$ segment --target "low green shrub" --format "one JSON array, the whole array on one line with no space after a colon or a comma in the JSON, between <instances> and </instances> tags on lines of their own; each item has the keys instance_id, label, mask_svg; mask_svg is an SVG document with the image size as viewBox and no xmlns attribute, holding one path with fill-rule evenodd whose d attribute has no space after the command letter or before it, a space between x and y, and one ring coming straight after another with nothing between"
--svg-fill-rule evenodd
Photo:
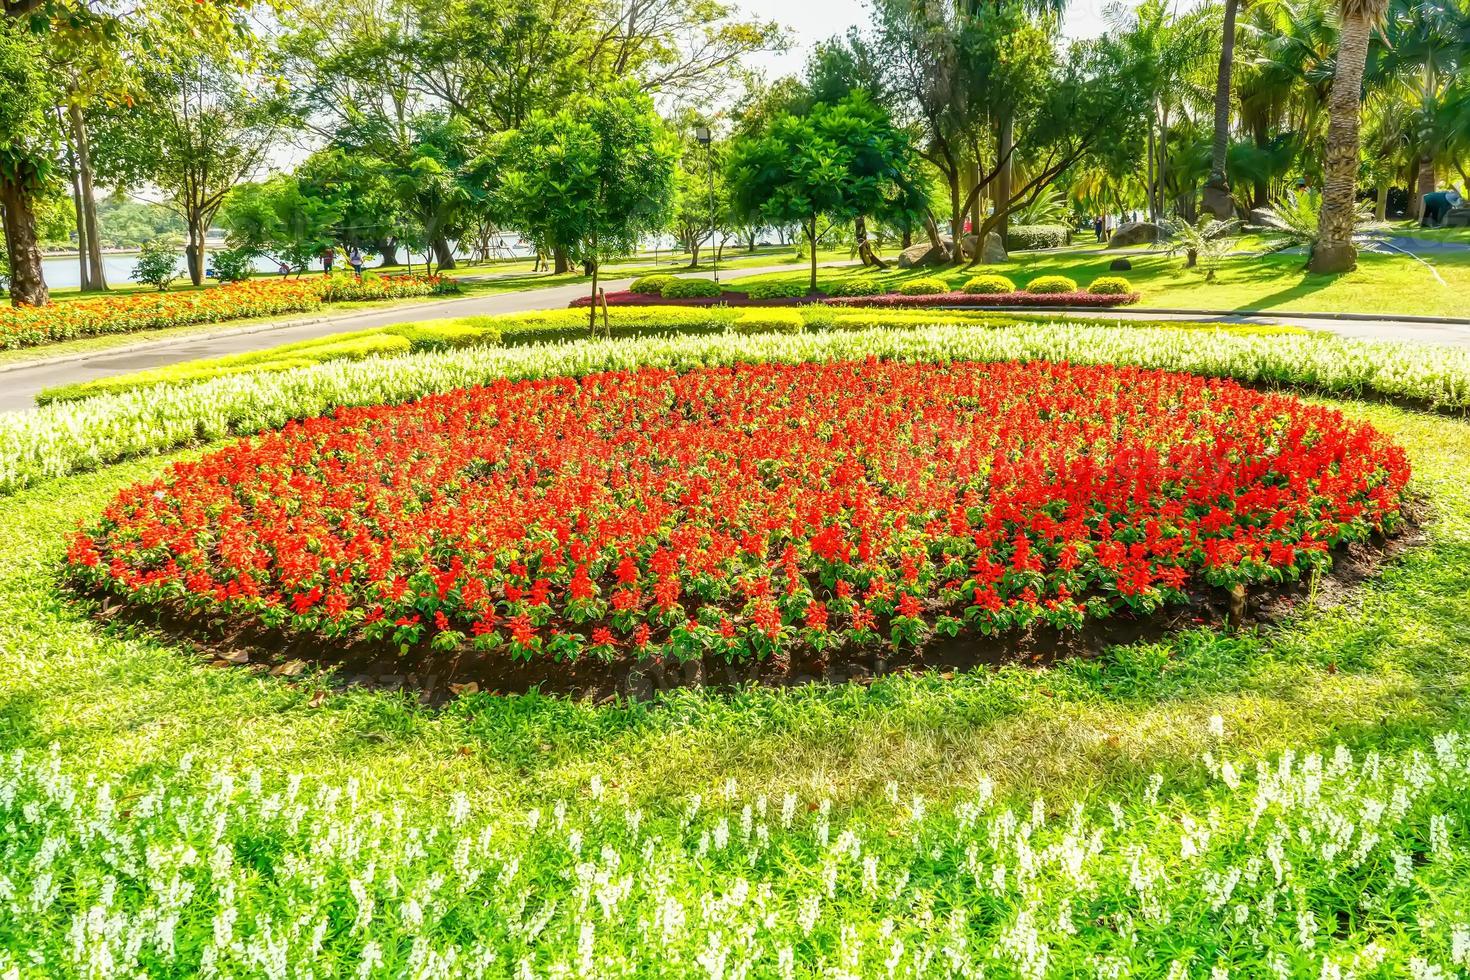
<instances>
[{"instance_id":1,"label":"low green shrub","mask_svg":"<svg viewBox=\"0 0 1470 980\"><path fill-rule=\"evenodd\" d=\"M661 295L665 298L706 298L719 297L723 291L719 285L711 280L699 278L673 279L662 287Z\"/></svg>"},{"instance_id":2,"label":"low green shrub","mask_svg":"<svg viewBox=\"0 0 1470 980\"><path fill-rule=\"evenodd\" d=\"M732 325L734 331L745 334L774 332L781 333L801 333L805 324L802 313L795 309L783 308L774 309L754 309L745 311L736 318Z\"/></svg>"},{"instance_id":3,"label":"low green shrub","mask_svg":"<svg viewBox=\"0 0 1470 980\"><path fill-rule=\"evenodd\" d=\"M932 295L945 293L950 291L950 286L945 280L935 277L921 277L901 283L896 290L899 294L912 296L919 295Z\"/></svg>"},{"instance_id":4,"label":"low green shrub","mask_svg":"<svg viewBox=\"0 0 1470 980\"><path fill-rule=\"evenodd\" d=\"M827 285L826 290L827 294L832 296L855 297L877 295L887 291L886 287L877 279L871 276L860 275L837 280Z\"/></svg>"},{"instance_id":5,"label":"low green shrub","mask_svg":"<svg viewBox=\"0 0 1470 980\"><path fill-rule=\"evenodd\" d=\"M233 248L220 251L213 255L213 266L216 279L223 283L247 281L254 272L254 255L246 249Z\"/></svg>"},{"instance_id":6,"label":"low green shrub","mask_svg":"<svg viewBox=\"0 0 1470 980\"><path fill-rule=\"evenodd\" d=\"M156 239L143 245L134 268L130 274L130 278L139 283L153 286L160 291L166 290L179 276L178 265L179 252L177 247L162 239Z\"/></svg>"},{"instance_id":7,"label":"low green shrub","mask_svg":"<svg viewBox=\"0 0 1470 980\"><path fill-rule=\"evenodd\" d=\"M476 324L466 319L426 321L394 325L386 329L387 333L407 338L414 351L439 351L474 346L499 344L501 339L499 326L492 323Z\"/></svg>"},{"instance_id":8,"label":"low green shrub","mask_svg":"<svg viewBox=\"0 0 1470 980\"><path fill-rule=\"evenodd\" d=\"M673 276L668 274L650 274L636 279L628 286L628 291L634 293L642 295L662 295L663 288L677 279Z\"/></svg>"},{"instance_id":9,"label":"low green shrub","mask_svg":"<svg viewBox=\"0 0 1470 980\"><path fill-rule=\"evenodd\" d=\"M1088 292L1097 295L1126 295L1134 292L1132 285L1126 278L1119 276L1104 276L1096 279L1089 285Z\"/></svg>"},{"instance_id":10,"label":"low green shrub","mask_svg":"<svg viewBox=\"0 0 1470 980\"><path fill-rule=\"evenodd\" d=\"M1025 291L1034 294L1060 294L1076 292L1078 288L1077 282L1069 277L1058 275L1045 275L1032 280L1025 286Z\"/></svg>"},{"instance_id":11,"label":"low green shrub","mask_svg":"<svg viewBox=\"0 0 1470 980\"><path fill-rule=\"evenodd\" d=\"M783 298L801 298L808 294L808 282L801 280L778 280L776 281L759 281L751 284L746 291L749 298L756 300Z\"/></svg>"},{"instance_id":12,"label":"low green shrub","mask_svg":"<svg viewBox=\"0 0 1470 980\"><path fill-rule=\"evenodd\" d=\"M967 281L962 288L963 292L971 294L983 295L1011 293L1017 291L1014 282L1005 276L996 274L988 274L974 277Z\"/></svg>"},{"instance_id":13,"label":"low green shrub","mask_svg":"<svg viewBox=\"0 0 1470 980\"><path fill-rule=\"evenodd\" d=\"M1034 250L1060 248L1070 243L1071 231L1066 225L1043 224L1041 225L1023 225L1013 226L1007 231L1005 244L1008 250Z\"/></svg>"}]
</instances>

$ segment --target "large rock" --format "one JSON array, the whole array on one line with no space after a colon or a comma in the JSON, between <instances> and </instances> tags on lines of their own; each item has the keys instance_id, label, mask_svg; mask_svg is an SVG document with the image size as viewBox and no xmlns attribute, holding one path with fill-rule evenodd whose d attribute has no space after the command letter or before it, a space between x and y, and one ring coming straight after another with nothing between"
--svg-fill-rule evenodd
<instances>
[{"instance_id":1,"label":"large rock","mask_svg":"<svg viewBox=\"0 0 1470 980\"><path fill-rule=\"evenodd\" d=\"M1247 216L1247 224L1254 226L1259 226L1270 227L1272 224L1273 212L1268 208L1262 207L1250 210Z\"/></svg>"},{"instance_id":2,"label":"large rock","mask_svg":"<svg viewBox=\"0 0 1470 980\"><path fill-rule=\"evenodd\" d=\"M1109 268L1112 271L1131 271L1133 267L1130 260L1123 257L1113 259L1110 263Z\"/></svg>"},{"instance_id":3,"label":"large rock","mask_svg":"<svg viewBox=\"0 0 1470 980\"><path fill-rule=\"evenodd\" d=\"M1120 226L1109 239L1108 249L1156 243L1161 238L1161 231L1160 226L1152 222L1141 221L1126 223Z\"/></svg>"},{"instance_id":4,"label":"large rock","mask_svg":"<svg viewBox=\"0 0 1470 980\"><path fill-rule=\"evenodd\" d=\"M1470 208L1457 208L1449 211L1444 222L1444 227L1470 227Z\"/></svg>"},{"instance_id":5,"label":"large rock","mask_svg":"<svg viewBox=\"0 0 1470 980\"><path fill-rule=\"evenodd\" d=\"M947 261L949 257L948 251L943 245L935 249L928 241L918 242L902 251L899 256L897 262L899 268L911 268L919 266L937 264Z\"/></svg>"},{"instance_id":6,"label":"large rock","mask_svg":"<svg viewBox=\"0 0 1470 980\"><path fill-rule=\"evenodd\" d=\"M993 231L987 234L980 256L980 263L985 264L994 264L1008 262L1008 255L1002 237L998 232Z\"/></svg>"}]
</instances>

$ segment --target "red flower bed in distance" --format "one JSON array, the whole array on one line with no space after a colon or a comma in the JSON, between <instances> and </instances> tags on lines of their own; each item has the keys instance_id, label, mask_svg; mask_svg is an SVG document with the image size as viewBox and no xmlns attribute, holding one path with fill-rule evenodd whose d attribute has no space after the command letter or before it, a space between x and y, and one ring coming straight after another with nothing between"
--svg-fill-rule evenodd
<instances>
[{"instance_id":1,"label":"red flower bed in distance","mask_svg":"<svg viewBox=\"0 0 1470 980\"><path fill-rule=\"evenodd\" d=\"M352 408L239 442L120 493L95 525L74 537L67 557L77 579L135 601L241 616L292 632L449 649L468 642L519 656L768 654L785 644L921 643L932 631L996 633L1043 621L1065 629L1126 608L1148 612L1198 586L1287 580L1330 562L1329 547L1396 523L1410 469L1403 452L1372 427L1323 408L1223 381L1142 369L1041 363L921 364L875 362L707 368L684 374L648 369L570 379L501 382L394 407Z\"/></svg>"}]
</instances>

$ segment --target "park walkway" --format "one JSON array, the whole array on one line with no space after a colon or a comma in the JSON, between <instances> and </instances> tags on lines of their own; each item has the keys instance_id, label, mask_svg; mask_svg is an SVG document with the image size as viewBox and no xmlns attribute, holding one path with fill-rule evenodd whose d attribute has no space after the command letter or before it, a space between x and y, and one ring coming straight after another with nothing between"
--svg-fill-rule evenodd
<instances>
[{"instance_id":1,"label":"park walkway","mask_svg":"<svg viewBox=\"0 0 1470 980\"><path fill-rule=\"evenodd\" d=\"M445 300L310 320L200 334L194 337L146 342L81 358L35 363L0 373L0 411L22 411L34 408L34 395L47 388L200 359L246 353L350 331L437 318L506 313L562 308L588 292L585 283ZM1096 319L1137 320L1172 320L1229 324L1268 324L1298 326L1353 339L1407 341L1470 348L1470 320L1434 322L1403 318L1297 314L1247 314L1225 311L1190 311L1143 309L1048 311L1040 307L1015 311L1031 314L1062 313ZM722 280L809 268L803 262L722 272ZM608 292L626 288L631 279L607 280Z\"/></svg>"}]
</instances>

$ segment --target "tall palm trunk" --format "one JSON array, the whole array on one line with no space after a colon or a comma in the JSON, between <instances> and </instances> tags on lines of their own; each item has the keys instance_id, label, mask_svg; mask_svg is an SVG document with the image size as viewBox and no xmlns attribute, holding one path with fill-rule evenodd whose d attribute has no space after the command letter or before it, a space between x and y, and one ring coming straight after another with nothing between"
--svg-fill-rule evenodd
<instances>
[{"instance_id":1,"label":"tall palm trunk","mask_svg":"<svg viewBox=\"0 0 1470 980\"><path fill-rule=\"evenodd\" d=\"M1355 222L1356 179L1360 160L1359 133L1362 79L1371 28L1382 14L1387 0L1341 0L1342 21L1336 66L1329 103L1329 122L1324 165L1324 188L1319 219L1319 239L1309 260L1309 268L1315 273L1336 273L1355 268L1356 250L1353 241Z\"/></svg>"},{"instance_id":2,"label":"tall palm trunk","mask_svg":"<svg viewBox=\"0 0 1470 980\"><path fill-rule=\"evenodd\" d=\"M1227 176L1227 159L1229 143L1231 108L1231 84L1235 35L1235 24L1238 0L1225 0L1222 46L1217 75L1217 84L1214 101L1214 128L1212 149L1211 170L1203 191L1203 207L1221 220L1228 220L1234 215L1234 207Z\"/></svg>"}]
</instances>

